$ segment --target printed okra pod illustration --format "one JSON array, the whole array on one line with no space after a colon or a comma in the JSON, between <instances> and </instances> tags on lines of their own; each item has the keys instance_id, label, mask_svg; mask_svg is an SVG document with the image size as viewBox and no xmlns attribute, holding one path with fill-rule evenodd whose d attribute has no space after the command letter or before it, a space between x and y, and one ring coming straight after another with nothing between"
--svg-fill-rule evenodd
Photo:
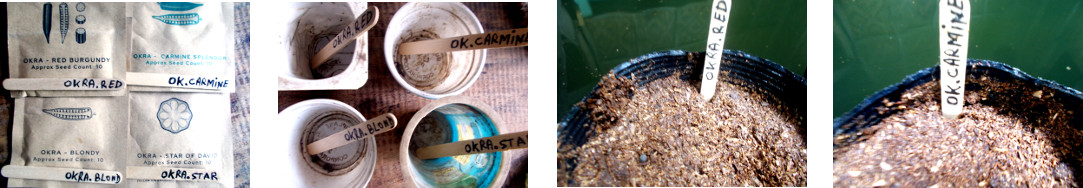
<instances>
[{"instance_id":1,"label":"printed okra pod illustration","mask_svg":"<svg viewBox=\"0 0 1083 188\"><path fill-rule=\"evenodd\" d=\"M87 107L80 108L60 108L46 109L42 109L43 112L50 115L63 120L84 120L92 118L94 114L91 108Z\"/></svg>"},{"instance_id":2,"label":"printed okra pod illustration","mask_svg":"<svg viewBox=\"0 0 1083 188\"><path fill-rule=\"evenodd\" d=\"M45 3L43 6L43 14L42 18L43 22L43 32L45 36L47 44L48 43L50 43L49 38L52 22L51 24L52 18L52 4L50 3Z\"/></svg>"},{"instance_id":3,"label":"printed okra pod illustration","mask_svg":"<svg viewBox=\"0 0 1083 188\"><path fill-rule=\"evenodd\" d=\"M156 16L152 16L152 18L162 21L164 23L172 25L193 25L197 24L202 20L199 15L200 14L194 13L187 13L183 14L169 14Z\"/></svg>"},{"instance_id":4,"label":"printed okra pod illustration","mask_svg":"<svg viewBox=\"0 0 1083 188\"><path fill-rule=\"evenodd\" d=\"M203 5L202 3L180 2L160 2L158 3L161 9L169 11L186 11L194 9Z\"/></svg>"},{"instance_id":5,"label":"printed okra pod illustration","mask_svg":"<svg viewBox=\"0 0 1083 188\"><path fill-rule=\"evenodd\" d=\"M60 3L58 7L59 15L59 30L61 35L62 43L64 43L68 29L69 25L69 17L68 4L63 2L61 3Z\"/></svg>"}]
</instances>

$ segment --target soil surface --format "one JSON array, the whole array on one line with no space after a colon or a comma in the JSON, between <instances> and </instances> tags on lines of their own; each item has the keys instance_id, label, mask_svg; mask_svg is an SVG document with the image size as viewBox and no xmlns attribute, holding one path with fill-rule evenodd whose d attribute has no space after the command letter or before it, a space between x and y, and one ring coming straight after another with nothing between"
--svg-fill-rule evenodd
<instances>
[{"instance_id":1,"label":"soil surface","mask_svg":"<svg viewBox=\"0 0 1083 188\"><path fill-rule=\"evenodd\" d=\"M594 134L582 147L562 149L558 177L560 186L806 186L806 147L804 130L796 127L805 119L796 116L794 110L780 105L761 91L744 86L741 82L722 80L712 100L707 102L698 93L698 83L693 83L678 74L655 80L637 88L634 80L615 77L611 74L603 78L600 88L594 92L598 97L577 105L589 110L595 122L593 128ZM573 170L563 159L575 160L576 166ZM722 75L730 74L723 70Z\"/></svg>"},{"instance_id":2,"label":"soil surface","mask_svg":"<svg viewBox=\"0 0 1083 188\"><path fill-rule=\"evenodd\" d=\"M1083 139L1083 132L1069 125L1076 112L1067 109L1054 96L1054 90L1016 81L1000 81L990 77L970 75L967 81L963 113L956 119L943 118L940 112L939 83L936 79L905 91L898 101L883 100L884 106L878 109L880 114L891 114L878 123L853 134L836 135L834 154L834 187L868 187L872 186L917 187L1078 187L1073 169L1080 166L1080 155L1077 148Z\"/></svg>"}]
</instances>

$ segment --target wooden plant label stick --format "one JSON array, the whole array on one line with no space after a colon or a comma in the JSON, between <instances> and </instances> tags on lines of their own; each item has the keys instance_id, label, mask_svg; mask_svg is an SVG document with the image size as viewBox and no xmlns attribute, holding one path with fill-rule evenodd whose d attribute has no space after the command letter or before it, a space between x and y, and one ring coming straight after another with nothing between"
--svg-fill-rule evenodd
<instances>
[{"instance_id":1,"label":"wooden plant label stick","mask_svg":"<svg viewBox=\"0 0 1083 188\"><path fill-rule=\"evenodd\" d=\"M496 48L526 46L528 43L527 38L528 28L520 28L518 29L513 29L469 35L428 40L403 43L398 46L398 53L402 55L422 54L469 50Z\"/></svg>"},{"instance_id":2,"label":"wooden plant label stick","mask_svg":"<svg viewBox=\"0 0 1083 188\"><path fill-rule=\"evenodd\" d=\"M220 177L217 171L218 170L202 169L178 168L154 166L127 166L127 179L150 180L186 181L218 181L222 178L227 178L225 177Z\"/></svg>"},{"instance_id":3,"label":"wooden plant label stick","mask_svg":"<svg viewBox=\"0 0 1083 188\"><path fill-rule=\"evenodd\" d=\"M3 176L9 178L44 180L93 183L106 184L118 184L122 181L123 177L120 172L103 170L92 170L86 169L64 168L28 166L14 165L5 165L0 171Z\"/></svg>"},{"instance_id":4,"label":"wooden plant label stick","mask_svg":"<svg viewBox=\"0 0 1083 188\"><path fill-rule=\"evenodd\" d=\"M320 65L330 58L334 54L346 46L363 33L372 28L378 20L379 12L376 7L369 7L366 11L361 14L354 22L344 28L331 41L318 51L310 61L310 65L312 69L316 69Z\"/></svg>"},{"instance_id":5,"label":"wooden plant label stick","mask_svg":"<svg viewBox=\"0 0 1083 188\"><path fill-rule=\"evenodd\" d=\"M415 153L419 159L431 159L452 156L503 151L523 148L527 148L527 131L497 135L489 137L475 139L442 144L417 149Z\"/></svg>"},{"instance_id":6,"label":"wooden plant label stick","mask_svg":"<svg viewBox=\"0 0 1083 188\"><path fill-rule=\"evenodd\" d=\"M727 27L730 8L730 0L714 0L710 17L710 25L707 38L707 44L705 58L705 63L703 69L703 74L701 77L700 93L705 99L710 100L715 93L718 79L719 66L724 55L724 44Z\"/></svg>"},{"instance_id":7,"label":"wooden plant label stick","mask_svg":"<svg viewBox=\"0 0 1083 188\"><path fill-rule=\"evenodd\" d=\"M3 87L8 90L119 90L123 88L125 84L123 80L115 79L77 78L11 78L3 81Z\"/></svg>"},{"instance_id":8,"label":"wooden plant label stick","mask_svg":"<svg viewBox=\"0 0 1083 188\"><path fill-rule=\"evenodd\" d=\"M306 146L307 151L309 155L315 155L368 137L394 129L397 124L397 119L393 114L387 113L376 117L326 137L311 143Z\"/></svg>"},{"instance_id":9,"label":"wooden plant label stick","mask_svg":"<svg viewBox=\"0 0 1083 188\"><path fill-rule=\"evenodd\" d=\"M970 17L970 7L968 0L941 0L939 4L939 23L940 77L940 93L941 99L942 115L951 119L957 118L961 113L965 101L963 97L965 88L966 78L967 53Z\"/></svg>"}]
</instances>

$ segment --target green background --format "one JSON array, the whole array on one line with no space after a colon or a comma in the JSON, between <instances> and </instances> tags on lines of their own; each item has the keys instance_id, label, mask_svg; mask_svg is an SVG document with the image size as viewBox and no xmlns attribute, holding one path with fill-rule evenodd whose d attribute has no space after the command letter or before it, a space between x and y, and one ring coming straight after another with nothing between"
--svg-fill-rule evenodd
<instances>
[{"instance_id":1,"label":"green background","mask_svg":"<svg viewBox=\"0 0 1083 188\"><path fill-rule=\"evenodd\" d=\"M937 65L939 56L937 1L869 1L835 0L834 5L833 39L834 116L838 117L853 108L866 97L890 85L901 81L904 77L921 69ZM1083 89L1083 15L1083 1L999 1L971 0L971 19L968 58L992 60L1014 66L1031 75L1041 77L1077 89Z\"/></svg>"},{"instance_id":2,"label":"green background","mask_svg":"<svg viewBox=\"0 0 1083 188\"><path fill-rule=\"evenodd\" d=\"M705 51L710 12L713 7L712 0L689 1L685 0L560 0L558 8L558 117L561 121L572 106L586 96L606 73L615 66L630 59L652 52L666 50ZM724 48L743 51L775 62L800 75L805 75L807 57L806 18L806 1L746 0L732 1L729 23Z\"/></svg>"}]
</instances>

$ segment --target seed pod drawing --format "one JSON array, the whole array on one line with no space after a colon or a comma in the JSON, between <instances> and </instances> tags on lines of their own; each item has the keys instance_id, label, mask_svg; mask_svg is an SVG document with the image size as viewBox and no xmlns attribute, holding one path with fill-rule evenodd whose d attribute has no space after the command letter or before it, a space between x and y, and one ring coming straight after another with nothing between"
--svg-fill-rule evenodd
<instances>
[{"instance_id":1,"label":"seed pod drawing","mask_svg":"<svg viewBox=\"0 0 1083 188\"><path fill-rule=\"evenodd\" d=\"M161 128L172 133L176 134L187 129L189 127L193 114L187 102L176 98L170 98L170 99L163 101L160 105L159 111L157 113L157 117L160 123Z\"/></svg>"},{"instance_id":2,"label":"seed pod drawing","mask_svg":"<svg viewBox=\"0 0 1083 188\"><path fill-rule=\"evenodd\" d=\"M43 22L43 31L48 44L49 43L49 37L51 29L51 24L52 16L51 18L52 8L52 4L50 3L45 3L43 6L43 14L42 18Z\"/></svg>"},{"instance_id":3,"label":"seed pod drawing","mask_svg":"<svg viewBox=\"0 0 1083 188\"><path fill-rule=\"evenodd\" d=\"M76 16L75 20L77 24L84 24L86 21L86 19L84 15L80 15Z\"/></svg>"},{"instance_id":4,"label":"seed pod drawing","mask_svg":"<svg viewBox=\"0 0 1083 188\"><path fill-rule=\"evenodd\" d=\"M199 7L203 5L202 3L180 2L159 2L160 8L164 10L171 11L185 11L193 9Z\"/></svg>"},{"instance_id":5,"label":"seed pod drawing","mask_svg":"<svg viewBox=\"0 0 1083 188\"><path fill-rule=\"evenodd\" d=\"M91 108L87 107L83 107L81 108L63 108L43 109L42 111L47 114L51 115L57 118L64 120L84 120L92 118L94 114Z\"/></svg>"},{"instance_id":6,"label":"seed pod drawing","mask_svg":"<svg viewBox=\"0 0 1083 188\"><path fill-rule=\"evenodd\" d=\"M151 17L163 22L164 23L172 25L194 25L200 23L201 19L197 13L188 13L184 14L171 14L156 16Z\"/></svg>"},{"instance_id":7,"label":"seed pod drawing","mask_svg":"<svg viewBox=\"0 0 1083 188\"><path fill-rule=\"evenodd\" d=\"M77 43L81 44L85 43L87 39L86 34L86 30L83 28L77 28L75 32L76 38Z\"/></svg>"},{"instance_id":8,"label":"seed pod drawing","mask_svg":"<svg viewBox=\"0 0 1083 188\"><path fill-rule=\"evenodd\" d=\"M58 5L60 20L59 19L60 28L59 28L61 35L62 43L64 43L68 29L69 23L69 19L68 4L63 2Z\"/></svg>"}]
</instances>

